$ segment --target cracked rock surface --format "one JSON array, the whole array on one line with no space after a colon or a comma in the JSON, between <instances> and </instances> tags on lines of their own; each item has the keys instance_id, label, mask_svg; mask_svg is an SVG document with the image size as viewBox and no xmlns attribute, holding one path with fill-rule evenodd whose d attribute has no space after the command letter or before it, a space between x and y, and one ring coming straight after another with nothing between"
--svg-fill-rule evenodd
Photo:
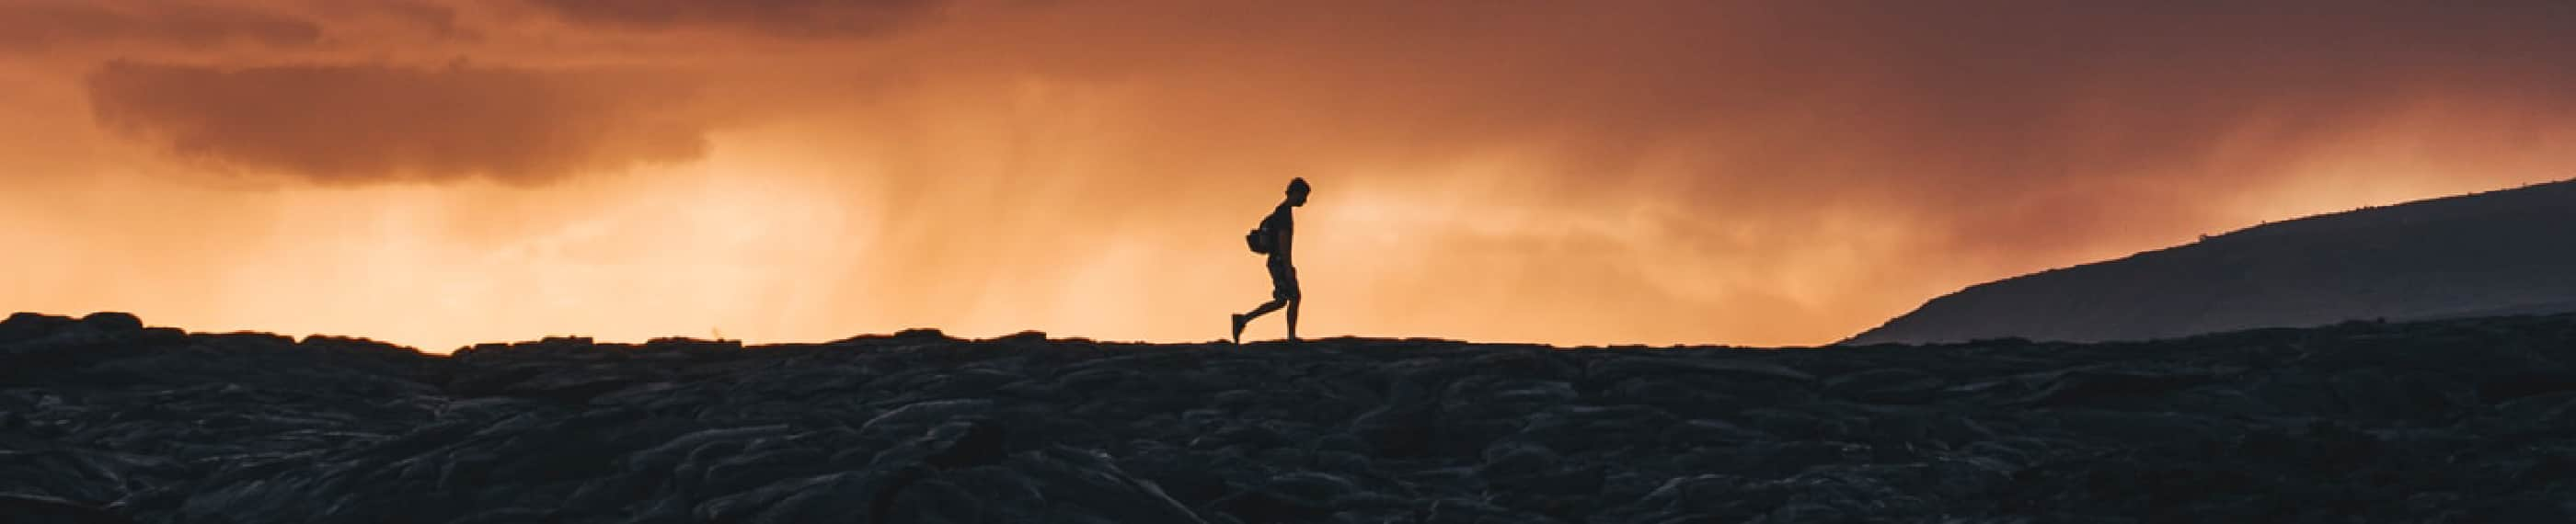
<instances>
[{"instance_id":1,"label":"cracked rock surface","mask_svg":"<svg viewBox=\"0 0 2576 524\"><path fill-rule=\"evenodd\" d=\"M2251 331L2154 342L2076 345L2016 341L1817 349L1646 348L1574 349L1419 340L1333 339L1300 343L1146 345L1016 336L970 342L923 330L825 343L754 346L688 339L605 345L578 338L473 346L446 357L353 338L185 333L114 312L77 319L21 313L0 323L0 513L20 522L1405 522L2055 522L2080 521L2565 522L2576 516L2576 316L2520 317Z\"/></svg>"}]
</instances>

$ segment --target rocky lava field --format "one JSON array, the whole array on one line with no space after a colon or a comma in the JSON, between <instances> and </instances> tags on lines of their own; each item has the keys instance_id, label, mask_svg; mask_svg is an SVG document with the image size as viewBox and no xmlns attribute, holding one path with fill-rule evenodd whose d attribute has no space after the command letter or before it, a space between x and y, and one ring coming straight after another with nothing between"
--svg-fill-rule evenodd
<instances>
[{"instance_id":1,"label":"rocky lava field","mask_svg":"<svg viewBox=\"0 0 2576 524\"><path fill-rule=\"evenodd\" d=\"M1018 336L969 342L925 330L823 343L744 347L728 342L665 339L633 346L568 339L475 346L444 357L352 338L188 333L108 312L79 319L19 313L0 323L0 518L14 522L1404 522L2203 522L2210 521L2561 522L2576 520L2576 316L2521 317L2239 332L2156 342L2073 345L2003 340L1951 345L1798 349L1545 347L1424 340L1333 339L1296 343L1148 345Z\"/></svg>"}]
</instances>

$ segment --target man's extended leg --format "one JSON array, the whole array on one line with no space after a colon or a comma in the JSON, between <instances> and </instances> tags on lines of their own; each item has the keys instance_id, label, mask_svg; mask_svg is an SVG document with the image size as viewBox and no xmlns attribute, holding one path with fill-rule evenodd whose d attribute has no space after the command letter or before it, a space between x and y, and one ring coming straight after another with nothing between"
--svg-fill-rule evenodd
<instances>
[{"instance_id":1,"label":"man's extended leg","mask_svg":"<svg viewBox=\"0 0 2576 524\"><path fill-rule=\"evenodd\" d=\"M1280 308L1285 300L1275 299L1264 303L1247 313L1232 315L1232 338L1235 343L1240 343L1240 334L1250 321L1260 316Z\"/></svg>"},{"instance_id":2,"label":"man's extended leg","mask_svg":"<svg viewBox=\"0 0 2576 524\"><path fill-rule=\"evenodd\" d=\"M1298 340L1297 331L1297 324L1299 305L1303 299L1291 299L1286 306L1287 338L1292 342Z\"/></svg>"}]
</instances>

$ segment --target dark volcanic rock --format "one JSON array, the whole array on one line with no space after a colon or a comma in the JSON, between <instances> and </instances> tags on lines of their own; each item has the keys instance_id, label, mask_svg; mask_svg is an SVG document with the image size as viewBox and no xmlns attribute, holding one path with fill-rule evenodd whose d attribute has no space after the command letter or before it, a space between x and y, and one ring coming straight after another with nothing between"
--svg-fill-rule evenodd
<instances>
[{"instance_id":1,"label":"dark volcanic rock","mask_svg":"<svg viewBox=\"0 0 2576 524\"><path fill-rule=\"evenodd\" d=\"M1884 403L1920 403L1929 402L1937 396L1937 390L1947 385L1946 380L1921 370L1900 368L1882 368L1836 376L1826 382L1827 389L1839 395L1861 401Z\"/></svg>"},{"instance_id":2,"label":"dark volcanic rock","mask_svg":"<svg viewBox=\"0 0 2576 524\"><path fill-rule=\"evenodd\" d=\"M82 325L102 331L125 331L142 329L143 325L138 317L129 313L117 312L98 312L83 317L80 321Z\"/></svg>"},{"instance_id":3,"label":"dark volcanic rock","mask_svg":"<svg viewBox=\"0 0 2576 524\"><path fill-rule=\"evenodd\" d=\"M1671 349L1563 350L1419 340L1330 339L1299 344L1151 345L1049 340L1033 334L970 342L923 330L828 343L753 347L669 338L631 346L571 338L478 346L446 358L352 338L180 333L109 313L74 319L21 313L0 322L0 518L10 522L1334 522L2284 521L2565 522L2576 486L2576 317L2522 317L2264 330L2156 342L2083 345L2005 340L1965 345L1807 350Z\"/></svg>"},{"instance_id":4,"label":"dark volcanic rock","mask_svg":"<svg viewBox=\"0 0 2576 524\"><path fill-rule=\"evenodd\" d=\"M51 497L18 494L0 493L0 516L6 516L8 522L19 524L122 524L135 522L125 517L100 508Z\"/></svg>"}]
</instances>

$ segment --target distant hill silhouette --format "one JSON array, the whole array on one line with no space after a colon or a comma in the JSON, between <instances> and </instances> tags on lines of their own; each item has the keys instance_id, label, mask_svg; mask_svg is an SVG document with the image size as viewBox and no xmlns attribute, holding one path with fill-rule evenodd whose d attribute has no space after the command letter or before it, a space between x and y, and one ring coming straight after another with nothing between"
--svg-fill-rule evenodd
<instances>
[{"instance_id":1,"label":"distant hill silhouette","mask_svg":"<svg viewBox=\"0 0 2576 524\"><path fill-rule=\"evenodd\" d=\"M1977 285L1934 300L1842 344L1921 343L2016 337L2037 340L2076 341L2144 340L2250 328L2310 326L2349 320L2413 320L2576 311L2576 185L2575 180L2363 209L2257 226L2179 246L2108 261L2048 271Z\"/></svg>"}]
</instances>

